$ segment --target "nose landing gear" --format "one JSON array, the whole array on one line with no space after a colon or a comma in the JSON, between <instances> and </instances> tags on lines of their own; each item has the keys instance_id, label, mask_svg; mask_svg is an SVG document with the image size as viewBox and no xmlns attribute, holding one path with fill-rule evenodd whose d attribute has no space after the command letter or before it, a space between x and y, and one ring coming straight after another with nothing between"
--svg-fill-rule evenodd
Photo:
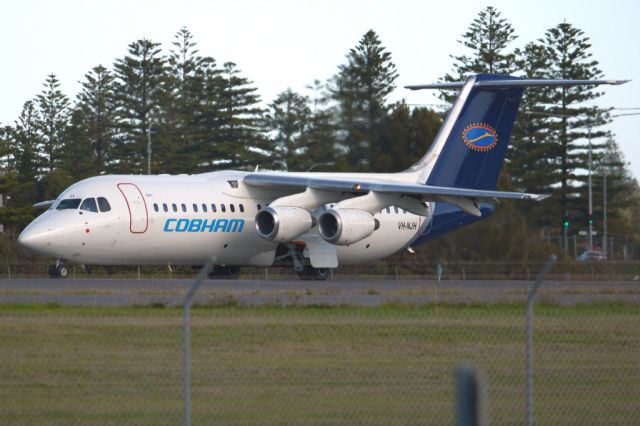
<instances>
[{"instance_id":1,"label":"nose landing gear","mask_svg":"<svg viewBox=\"0 0 640 426\"><path fill-rule=\"evenodd\" d=\"M68 268L64 263L63 261L59 260L57 260L55 264L50 266L48 272L50 278L67 278L69 274L69 272Z\"/></svg>"}]
</instances>

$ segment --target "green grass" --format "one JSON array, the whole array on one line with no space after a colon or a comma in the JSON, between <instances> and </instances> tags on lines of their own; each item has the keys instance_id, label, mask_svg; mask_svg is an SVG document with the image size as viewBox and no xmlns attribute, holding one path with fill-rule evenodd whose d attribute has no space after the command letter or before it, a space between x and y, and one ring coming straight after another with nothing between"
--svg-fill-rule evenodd
<instances>
[{"instance_id":1,"label":"green grass","mask_svg":"<svg viewBox=\"0 0 640 426\"><path fill-rule=\"evenodd\" d=\"M489 418L494 425L524 422L524 306L495 303L491 305L442 305L416 306L388 305L372 308L346 307L203 307L192 310L193 372L193 424L231 423L236 424L453 424L453 368L461 361L471 362L482 371L487 383ZM153 424L178 424L181 420L181 310L161 307L65 307L54 305L0 305L0 424ZM567 308L542 304L535 308L535 397L536 419L540 424L640 423L640 318L636 305L594 304Z\"/></svg>"}]
</instances>

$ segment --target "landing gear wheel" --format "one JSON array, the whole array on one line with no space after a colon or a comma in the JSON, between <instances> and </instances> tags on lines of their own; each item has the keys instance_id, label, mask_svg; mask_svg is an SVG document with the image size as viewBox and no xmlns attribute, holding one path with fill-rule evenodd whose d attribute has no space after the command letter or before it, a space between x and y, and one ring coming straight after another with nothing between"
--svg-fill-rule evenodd
<instances>
[{"instance_id":1,"label":"landing gear wheel","mask_svg":"<svg viewBox=\"0 0 640 426\"><path fill-rule=\"evenodd\" d=\"M240 266L234 266L229 265L221 266L217 265L213 267L213 270L209 274L209 279L238 279L240 272Z\"/></svg>"},{"instance_id":2,"label":"landing gear wheel","mask_svg":"<svg viewBox=\"0 0 640 426\"><path fill-rule=\"evenodd\" d=\"M56 274L58 278L67 278L69 274L69 272L67 266L63 264L61 264L56 267Z\"/></svg>"},{"instance_id":3,"label":"landing gear wheel","mask_svg":"<svg viewBox=\"0 0 640 426\"><path fill-rule=\"evenodd\" d=\"M68 268L64 263L58 262L54 265L51 265L48 270L48 274L50 278L67 278L69 274L69 272Z\"/></svg>"},{"instance_id":4,"label":"landing gear wheel","mask_svg":"<svg viewBox=\"0 0 640 426\"><path fill-rule=\"evenodd\" d=\"M315 280L322 281L326 280L330 277L331 273L330 268L314 268L309 265L305 265L303 270L298 273L299 278L303 280Z\"/></svg>"}]
</instances>

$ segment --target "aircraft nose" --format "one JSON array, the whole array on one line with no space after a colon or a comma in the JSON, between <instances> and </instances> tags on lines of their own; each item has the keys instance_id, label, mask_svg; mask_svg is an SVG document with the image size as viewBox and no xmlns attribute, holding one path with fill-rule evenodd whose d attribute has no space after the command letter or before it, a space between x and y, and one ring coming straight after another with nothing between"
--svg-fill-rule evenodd
<instances>
[{"instance_id":1,"label":"aircraft nose","mask_svg":"<svg viewBox=\"0 0 640 426\"><path fill-rule=\"evenodd\" d=\"M18 242L22 245L30 249L37 251L43 248L46 244L46 236L42 229L38 229L42 227L40 227L35 224L31 224L21 232L18 238Z\"/></svg>"}]
</instances>

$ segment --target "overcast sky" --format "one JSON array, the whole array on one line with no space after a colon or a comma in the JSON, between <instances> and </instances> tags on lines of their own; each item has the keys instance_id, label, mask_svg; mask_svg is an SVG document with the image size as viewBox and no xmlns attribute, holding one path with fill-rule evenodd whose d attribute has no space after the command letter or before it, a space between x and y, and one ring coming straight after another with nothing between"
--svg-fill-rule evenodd
<instances>
[{"instance_id":1,"label":"overcast sky","mask_svg":"<svg viewBox=\"0 0 640 426\"><path fill-rule=\"evenodd\" d=\"M280 92L288 88L301 91L315 79L325 80L334 74L350 48L355 46L366 30L374 29L390 52L399 72L398 87L391 100L405 99L411 104L427 104L440 102L427 92L407 92L402 85L434 82L451 69L452 61L449 55L459 55L465 51L457 41L481 9L492 4L512 23L519 37L512 47L520 46L543 36L545 30L565 20L584 31L591 39L593 52L606 78L634 79L626 86L605 87L606 95L597 102L601 105L622 108L640 108L640 0L607 1L466 1L431 2L423 0L367 1L327 0L313 2L300 0L272 1L259 0L213 1L144 1L130 0L90 1L69 1L3 0L0 30L0 51L3 65L0 74L0 124L11 124L16 119L24 102L39 93L47 74L55 73L61 81L63 91L72 99L79 90L79 82L90 68L101 63L109 68L116 58L124 56L129 43L144 37L160 42L167 50L178 28L185 26L192 32L202 54L214 57L218 62L233 61L247 78L254 82L263 100L269 103ZM640 178L640 142L637 137L640 115L616 118L611 126L635 176Z\"/></svg>"}]
</instances>

